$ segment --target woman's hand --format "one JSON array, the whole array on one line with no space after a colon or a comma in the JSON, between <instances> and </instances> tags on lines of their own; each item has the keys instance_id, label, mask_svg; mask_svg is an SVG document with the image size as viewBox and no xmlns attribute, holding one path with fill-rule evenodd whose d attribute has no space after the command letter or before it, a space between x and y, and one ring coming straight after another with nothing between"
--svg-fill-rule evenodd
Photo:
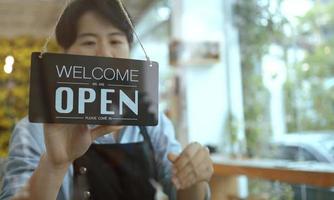
<instances>
[{"instance_id":1,"label":"woman's hand","mask_svg":"<svg viewBox=\"0 0 334 200\"><path fill-rule=\"evenodd\" d=\"M173 174L172 181L177 189L185 189L197 183L204 181L208 182L210 180L213 173L213 163L210 157L210 154L208 149L200 144L196 142L188 145L183 151L180 155L171 154L173 153L168 154L168 158L172 163L172 170Z\"/></svg>"},{"instance_id":2,"label":"woman's hand","mask_svg":"<svg viewBox=\"0 0 334 200\"><path fill-rule=\"evenodd\" d=\"M67 167L76 159L84 154L88 149L95 139L101 136L112 132L116 132L120 130L123 126L98 126L92 129L88 128L88 126L84 124L44 124L44 133L46 149L46 158L49 163L54 167L59 168Z\"/></svg>"}]
</instances>

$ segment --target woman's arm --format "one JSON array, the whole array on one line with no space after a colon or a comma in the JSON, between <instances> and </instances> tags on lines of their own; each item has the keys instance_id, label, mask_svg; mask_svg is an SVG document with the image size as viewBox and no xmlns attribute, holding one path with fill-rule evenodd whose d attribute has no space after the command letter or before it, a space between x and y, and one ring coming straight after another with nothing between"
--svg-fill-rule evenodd
<instances>
[{"instance_id":1,"label":"woman's arm","mask_svg":"<svg viewBox=\"0 0 334 200\"><path fill-rule=\"evenodd\" d=\"M65 175L69 167L74 160L84 154L92 143L96 138L110 132L117 131L122 127L108 126L99 126L93 129L89 129L86 125L54 124L44 124L44 139L46 151L41 157L37 167L24 187L14 196L13 200L43 200L47 199L49 200L56 199Z\"/></svg>"},{"instance_id":2,"label":"woman's arm","mask_svg":"<svg viewBox=\"0 0 334 200\"><path fill-rule=\"evenodd\" d=\"M185 200L191 199L194 200L205 200L209 191L209 187L208 183L203 181L195 184L189 187L190 188L182 189L178 190L177 194L178 198L176 199Z\"/></svg>"},{"instance_id":3,"label":"woman's arm","mask_svg":"<svg viewBox=\"0 0 334 200\"><path fill-rule=\"evenodd\" d=\"M14 200L28 200L32 199L36 200L41 199L56 199L57 196L65 175L67 171L70 164L67 164L63 166L55 166L51 163L47 157L47 154L43 154L38 165L33 174L26 185L11 199Z\"/></svg>"}]
</instances>

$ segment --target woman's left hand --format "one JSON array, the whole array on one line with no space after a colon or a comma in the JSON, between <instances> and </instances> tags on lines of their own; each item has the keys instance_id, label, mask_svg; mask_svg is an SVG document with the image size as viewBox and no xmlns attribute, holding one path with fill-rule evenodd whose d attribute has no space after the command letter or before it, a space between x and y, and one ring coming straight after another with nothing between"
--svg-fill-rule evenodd
<instances>
[{"instance_id":1,"label":"woman's left hand","mask_svg":"<svg viewBox=\"0 0 334 200\"><path fill-rule=\"evenodd\" d=\"M197 183L204 181L208 182L210 180L213 173L213 163L210 157L210 154L208 148L204 147L200 144L195 142L188 145L179 156L172 153L168 153L168 158L172 163L172 181L177 189L185 189Z\"/></svg>"}]
</instances>

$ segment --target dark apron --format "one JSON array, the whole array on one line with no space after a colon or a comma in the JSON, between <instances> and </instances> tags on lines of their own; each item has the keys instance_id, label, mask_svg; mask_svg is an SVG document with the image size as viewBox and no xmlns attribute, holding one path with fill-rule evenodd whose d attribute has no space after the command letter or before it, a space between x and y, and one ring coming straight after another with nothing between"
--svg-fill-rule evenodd
<instances>
[{"instance_id":1,"label":"dark apron","mask_svg":"<svg viewBox=\"0 0 334 200\"><path fill-rule=\"evenodd\" d=\"M155 190L149 181L152 178L156 180L157 176L154 159L154 150L150 139L145 127L140 127L140 132L144 139L143 142L120 144L92 144L86 153L81 157L74 161L74 190L73 194L75 200L91 199L96 200L131 200L142 199L147 200L154 199Z\"/></svg>"}]
</instances>

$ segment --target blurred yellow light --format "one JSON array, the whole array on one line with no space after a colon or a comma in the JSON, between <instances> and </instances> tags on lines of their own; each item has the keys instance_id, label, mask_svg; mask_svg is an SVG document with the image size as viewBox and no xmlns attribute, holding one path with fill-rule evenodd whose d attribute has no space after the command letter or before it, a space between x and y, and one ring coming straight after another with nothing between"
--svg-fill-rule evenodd
<instances>
[{"instance_id":1,"label":"blurred yellow light","mask_svg":"<svg viewBox=\"0 0 334 200\"><path fill-rule=\"evenodd\" d=\"M5 73L9 74L13 71L14 57L10 55L8 56L7 56L5 60L4 71Z\"/></svg>"},{"instance_id":2,"label":"blurred yellow light","mask_svg":"<svg viewBox=\"0 0 334 200\"><path fill-rule=\"evenodd\" d=\"M5 62L6 64L13 65L14 63L14 57L10 55L6 57Z\"/></svg>"},{"instance_id":3,"label":"blurred yellow light","mask_svg":"<svg viewBox=\"0 0 334 200\"><path fill-rule=\"evenodd\" d=\"M329 48L327 45L324 49L326 55L329 55L331 52L330 46Z\"/></svg>"},{"instance_id":4,"label":"blurred yellow light","mask_svg":"<svg viewBox=\"0 0 334 200\"><path fill-rule=\"evenodd\" d=\"M12 72L13 68L13 66L11 65L5 65L4 68L5 73L10 74Z\"/></svg>"},{"instance_id":5,"label":"blurred yellow light","mask_svg":"<svg viewBox=\"0 0 334 200\"><path fill-rule=\"evenodd\" d=\"M302 70L305 72L307 72L310 68L309 64L308 63L304 63L302 66Z\"/></svg>"}]
</instances>

